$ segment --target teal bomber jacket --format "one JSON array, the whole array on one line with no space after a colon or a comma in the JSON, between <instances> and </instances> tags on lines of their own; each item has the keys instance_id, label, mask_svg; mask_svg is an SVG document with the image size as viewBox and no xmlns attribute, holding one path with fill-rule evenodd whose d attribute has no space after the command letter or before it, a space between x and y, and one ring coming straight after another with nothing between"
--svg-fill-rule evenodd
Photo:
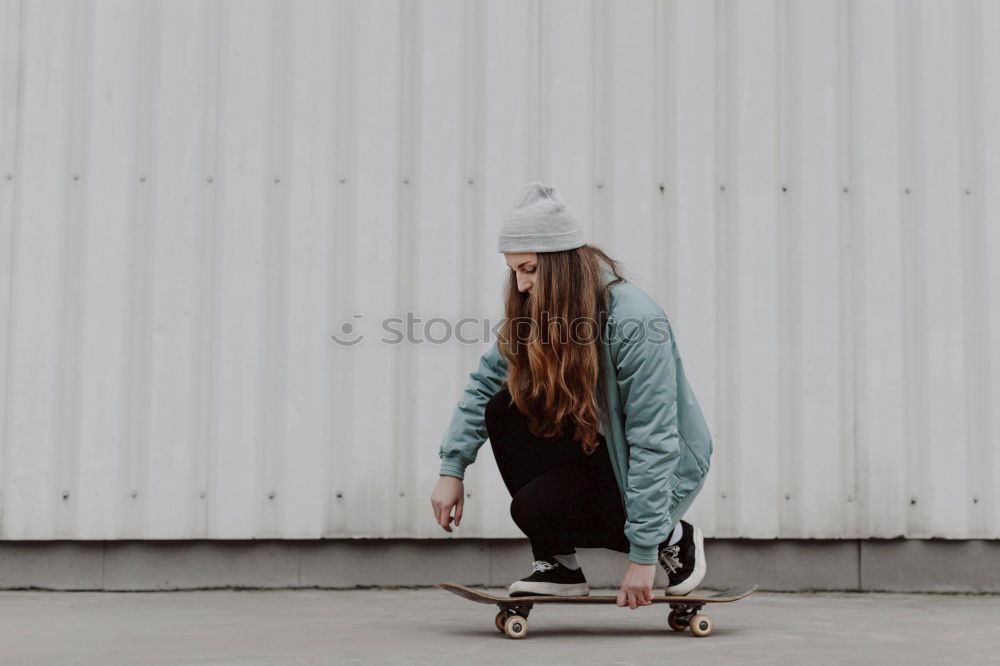
<instances>
[{"instance_id":1,"label":"teal bomber jacket","mask_svg":"<svg viewBox=\"0 0 1000 666\"><path fill-rule=\"evenodd\" d=\"M624 280L611 286L602 362L607 400L601 422L627 518L623 529L630 544L629 558L639 564L656 564L658 545L666 540L675 526L674 508L693 499L690 494L698 492L709 469L713 443L705 420L685 374L679 352L666 314L642 289ZM440 444L440 474L463 478L465 468L475 461L479 447L486 441L485 408L490 398L502 388L508 365L495 342L480 358L478 369L472 372ZM605 268L605 283L615 276Z\"/></svg>"}]
</instances>

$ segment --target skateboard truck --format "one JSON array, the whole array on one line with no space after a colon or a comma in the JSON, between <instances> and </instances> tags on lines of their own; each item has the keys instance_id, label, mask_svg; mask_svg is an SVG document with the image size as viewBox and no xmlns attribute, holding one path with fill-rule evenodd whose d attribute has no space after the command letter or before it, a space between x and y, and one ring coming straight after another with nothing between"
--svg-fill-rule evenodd
<instances>
[{"instance_id":1,"label":"skateboard truck","mask_svg":"<svg viewBox=\"0 0 1000 666\"><path fill-rule=\"evenodd\" d=\"M521 638L527 631L527 618L532 607L531 603L520 605L513 605L498 603L497 606L500 609L495 618L495 624L497 628L501 633L505 633L512 638Z\"/></svg>"},{"instance_id":2,"label":"skateboard truck","mask_svg":"<svg viewBox=\"0 0 1000 666\"><path fill-rule=\"evenodd\" d=\"M668 617L668 625L675 631L683 631L690 627L693 635L698 636L706 636L711 633L712 623L709 616L699 614L705 603L686 604L670 602L671 611Z\"/></svg>"}]
</instances>

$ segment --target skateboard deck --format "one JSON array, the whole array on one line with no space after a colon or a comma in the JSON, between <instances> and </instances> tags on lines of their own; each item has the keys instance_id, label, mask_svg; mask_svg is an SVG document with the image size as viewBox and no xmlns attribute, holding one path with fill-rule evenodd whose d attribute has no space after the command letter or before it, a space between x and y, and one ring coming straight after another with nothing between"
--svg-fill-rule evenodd
<instances>
[{"instance_id":1,"label":"skateboard deck","mask_svg":"<svg viewBox=\"0 0 1000 666\"><path fill-rule=\"evenodd\" d=\"M576 596L570 597L539 595L531 596L506 597L494 596L478 590L453 583L445 582L438 585L443 589L468 600L484 604L495 604L500 609L495 619L496 628L511 638L522 638L527 632L527 617L534 604L617 604L617 596ZM712 622L709 616L699 612L705 604L733 602L751 595L759 586L754 585L730 588L708 596L693 592L683 596L662 596L652 598L652 604L669 603L671 610L668 619L669 626L677 632L690 628L693 635L700 637L708 636L712 630Z\"/></svg>"}]
</instances>

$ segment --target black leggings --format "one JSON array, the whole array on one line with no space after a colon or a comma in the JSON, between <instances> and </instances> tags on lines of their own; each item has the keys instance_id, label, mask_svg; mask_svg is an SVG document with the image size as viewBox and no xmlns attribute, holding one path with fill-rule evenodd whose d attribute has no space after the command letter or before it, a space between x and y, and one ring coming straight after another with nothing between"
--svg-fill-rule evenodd
<instances>
[{"instance_id":1,"label":"black leggings","mask_svg":"<svg viewBox=\"0 0 1000 666\"><path fill-rule=\"evenodd\" d=\"M510 511L514 521L530 540L534 558L551 560L553 555L575 553L575 547L607 548L628 553L630 545L624 533L626 516L604 438L600 435L600 443L593 455L587 456L569 432L563 438L541 439L528 432L526 417L512 404L509 391L504 387L486 405L485 421L494 456L505 484L512 496Z\"/></svg>"}]
</instances>

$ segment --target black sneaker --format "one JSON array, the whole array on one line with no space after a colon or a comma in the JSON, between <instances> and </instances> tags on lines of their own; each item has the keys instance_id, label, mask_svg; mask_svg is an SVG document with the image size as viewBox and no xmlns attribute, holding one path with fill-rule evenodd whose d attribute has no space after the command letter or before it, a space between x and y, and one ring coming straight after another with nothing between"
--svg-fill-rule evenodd
<instances>
[{"instance_id":1,"label":"black sneaker","mask_svg":"<svg viewBox=\"0 0 1000 666\"><path fill-rule=\"evenodd\" d=\"M535 560L532 564L533 570L532 574L515 582L509 586L509 597L540 595L561 596L584 596L589 595L589 588L581 568L569 569L558 562L546 560Z\"/></svg>"},{"instance_id":2,"label":"black sneaker","mask_svg":"<svg viewBox=\"0 0 1000 666\"><path fill-rule=\"evenodd\" d=\"M694 590L704 577L707 565L705 556L702 530L681 519L682 532L681 537L677 543L669 546L665 544L659 550L659 561L668 574L668 585L664 591L667 596L685 595Z\"/></svg>"}]
</instances>

